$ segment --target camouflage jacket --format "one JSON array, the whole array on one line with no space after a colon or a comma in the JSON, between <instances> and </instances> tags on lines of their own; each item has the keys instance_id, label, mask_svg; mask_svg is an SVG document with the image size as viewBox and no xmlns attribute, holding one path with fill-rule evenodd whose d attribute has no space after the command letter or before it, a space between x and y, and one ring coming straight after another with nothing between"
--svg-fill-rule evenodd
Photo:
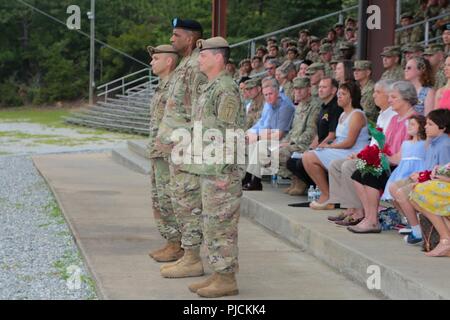
<instances>
[{"instance_id":1,"label":"camouflage jacket","mask_svg":"<svg viewBox=\"0 0 450 320\"><path fill-rule=\"evenodd\" d=\"M307 55L306 54L306 59L309 60L310 60L314 63L318 63L321 62L320 54L317 52L309 51Z\"/></svg>"},{"instance_id":2,"label":"camouflage jacket","mask_svg":"<svg viewBox=\"0 0 450 320\"><path fill-rule=\"evenodd\" d=\"M285 95L293 102L294 100L294 89L292 81L286 81L286 83L281 86L283 89Z\"/></svg>"},{"instance_id":3,"label":"camouflage jacket","mask_svg":"<svg viewBox=\"0 0 450 320\"><path fill-rule=\"evenodd\" d=\"M378 117L379 111L379 110L375 104L373 97L374 89L374 83L372 80L368 80L370 81L361 89L361 105L365 113L367 118L375 123L376 123Z\"/></svg>"},{"instance_id":4,"label":"camouflage jacket","mask_svg":"<svg viewBox=\"0 0 450 320\"><path fill-rule=\"evenodd\" d=\"M383 73L381 79L379 80L390 80L399 81L404 80L404 72L403 68L399 65L398 65L391 70L387 70Z\"/></svg>"},{"instance_id":5,"label":"camouflage jacket","mask_svg":"<svg viewBox=\"0 0 450 320\"><path fill-rule=\"evenodd\" d=\"M210 151L216 148L221 149L223 154L214 159L219 163L208 164L206 159L201 159L201 164L197 164L195 161L191 164L183 164L180 169L193 174L202 175L215 176L228 173L239 167L236 161L237 145L233 142L228 146L226 142L226 129L238 130L242 132L242 139L244 139L243 133L244 121L244 112L238 86L224 71L219 76L205 85L194 109L192 120L195 123L201 123L202 127L202 137L197 137L196 141L202 141L202 155L206 154L210 155ZM208 139L206 133L210 133L212 129L217 134L219 131L222 135L222 140L216 136ZM224 160L231 158L233 163L228 163ZM241 143L238 139L237 146ZM195 148L188 148L193 151Z\"/></svg>"},{"instance_id":6,"label":"camouflage jacket","mask_svg":"<svg viewBox=\"0 0 450 320\"><path fill-rule=\"evenodd\" d=\"M442 65L437 72L435 76L435 82L434 89L437 90L439 89L447 84L447 79L444 72L444 66Z\"/></svg>"},{"instance_id":7,"label":"camouflage jacket","mask_svg":"<svg viewBox=\"0 0 450 320\"><path fill-rule=\"evenodd\" d=\"M191 130L191 119L192 107L196 102L201 90L201 87L207 80L205 75L199 71L198 62L198 49L195 49L190 56L184 57L175 70L172 79L168 92L168 97L163 118L156 138L163 144L172 145L171 135L174 130L181 128Z\"/></svg>"},{"instance_id":8,"label":"camouflage jacket","mask_svg":"<svg viewBox=\"0 0 450 320\"><path fill-rule=\"evenodd\" d=\"M168 90L172 79L173 73L165 80L160 80L159 84L155 91L150 104L150 125L149 127L150 131L148 145L148 150L150 158L160 158L166 156L164 153L157 149L155 145L155 141L161 121L164 115L165 106L167 101L168 95Z\"/></svg>"},{"instance_id":9,"label":"camouflage jacket","mask_svg":"<svg viewBox=\"0 0 450 320\"><path fill-rule=\"evenodd\" d=\"M307 151L317 133L317 119L321 109L321 105L319 101L314 99L311 98L306 101L300 103L296 108L292 126L292 128L280 143L289 142L289 152L302 152Z\"/></svg>"},{"instance_id":10,"label":"camouflage jacket","mask_svg":"<svg viewBox=\"0 0 450 320\"><path fill-rule=\"evenodd\" d=\"M249 108L246 114L246 118L244 130L246 131L252 127L260 118L263 110L264 104L264 96L260 93L256 98L252 100Z\"/></svg>"},{"instance_id":11,"label":"camouflage jacket","mask_svg":"<svg viewBox=\"0 0 450 320\"><path fill-rule=\"evenodd\" d=\"M417 43L421 42L423 37L423 33L420 28L416 27L413 28L404 30L397 33L396 32L395 40L395 44L401 46L412 43Z\"/></svg>"}]
</instances>

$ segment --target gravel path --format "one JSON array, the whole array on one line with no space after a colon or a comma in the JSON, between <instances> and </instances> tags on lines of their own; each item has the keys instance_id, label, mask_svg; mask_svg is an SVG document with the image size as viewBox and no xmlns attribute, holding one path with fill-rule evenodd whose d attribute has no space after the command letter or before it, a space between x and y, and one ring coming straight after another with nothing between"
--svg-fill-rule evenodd
<instances>
[{"instance_id":1,"label":"gravel path","mask_svg":"<svg viewBox=\"0 0 450 320\"><path fill-rule=\"evenodd\" d=\"M50 190L35 168L29 156L0 156L0 299L96 299L93 283L88 274L69 230Z\"/></svg>"}]
</instances>

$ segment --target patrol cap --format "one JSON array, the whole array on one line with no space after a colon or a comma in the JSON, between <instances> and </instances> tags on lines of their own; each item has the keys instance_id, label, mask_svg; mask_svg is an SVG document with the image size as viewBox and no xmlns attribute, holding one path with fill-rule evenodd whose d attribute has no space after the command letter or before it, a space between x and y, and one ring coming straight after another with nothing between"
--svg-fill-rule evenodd
<instances>
[{"instance_id":1,"label":"patrol cap","mask_svg":"<svg viewBox=\"0 0 450 320\"><path fill-rule=\"evenodd\" d=\"M381 54L382 57L389 57L396 56L400 57L401 55L400 47L396 46L388 46L384 48L382 53Z\"/></svg>"},{"instance_id":2,"label":"patrol cap","mask_svg":"<svg viewBox=\"0 0 450 320\"><path fill-rule=\"evenodd\" d=\"M297 77L293 79L293 87L297 89L305 88L310 87L310 79L306 77Z\"/></svg>"},{"instance_id":3,"label":"patrol cap","mask_svg":"<svg viewBox=\"0 0 450 320\"><path fill-rule=\"evenodd\" d=\"M268 37L266 40L266 42L271 41L273 41L277 43L278 41L276 37L274 36L270 36L272 37Z\"/></svg>"},{"instance_id":4,"label":"patrol cap","mask_svg":"<svg viewBox=\"0 0 450 320\"><path fill-rule=\"evenodd\" d=\"M300 33L307 33L305 34L310 35L310 30L308 29L303 29L298 33L302 34Z\"/></svg>"},{"instance_id":5,"label":"patrol cap","mask_svg":"<svg viewBox=\"0 0 450 320\"><path fill-rule=\"evenodd\" d=\"M312 75L316 73L317 71L321 70L325 71L325 65L322 63L312 63L307 69L306 74L308 75Z\"/></svg>"},{"instance_id":6,"label":"patrol cap","mask_svg":"<svg viewBox=\"0 0 450 320\"><path fill-rule=\"evenodd\" d=\"M417 43L412 43L404 45L401 49L403 53L410 53L414 52L423 51L423 46Z\"/></svg>"},{"instance_id":7,"label":"patrol cap","mask_svg":"<svg viewBox=\"0 0 450 320\"><path fill-rule=\"evenodd\" d=\"M320 39L319 38L315 36L311 36L310 41L310 43L319 42L320 42Z\"/></svg>"},{"instance_id":8,"label":"patrol cap","mask_svg":"<svg viewBox=\"0 0 450 320\"><path fill-rule=\"evenodd\" d=\"M241 68L243 64L247 63L251 63L251 60L247 58L242 60L241 60L239 64L239 65Z\"/></svg>"},{"instance_id":9,"label":"patrol cap","mask_svg":"<svg viewBox=\"0 0 450 320\"><path fill-rule=\"evenodd\" d=\"M266 54L267 52L267 48L266 47L261 45L262 46L260 46L255 50L257 51L261 50L265 52Z\"/></svg>"},{"instance_id":10,"label":"patrol cap","mask_svg":"<svg viewBox=\"0 0 450 320\"><path fill-rule=\"evenodd\" d=\"M290 46L287 50L287 53L291 52L295 52L293 53L297 54L299 53L297 48L293 46L291 48Z\"/></svg>"},{"instance_id":11,"label":"patrol cap","mask_svg":"<svg viewBox=\"0 0 450 320\"><path fill-rule=\"evenodd\" d=\"M274 47L278 50L279 50L279 48L277 44L271 44L273 45L269 45L268 48L270 49Z\"/></svg>"},{"instance_id":12,"label":"patrol cap","mask_svg":"<svg viewBox=\"0 0 450 320\"><path fill-rule=\"evenodd\" d=\"M227 64L231 64L235 65L235 60L231 58L229 58Z\"/></svg>"},{"instance_id":13,"label":"patrol cap","mask_svg":"<svg viewBox=\"0 0 450 320\"><path fill-rule=\"evenodd\" d=\"M371 70L372 68L372 62L368 60L358 60L354 62L354 65L353 69L356 70L367 70L367 69Z\"/></svg>"},{"instance_id":14,"label":"patrol cap","mask_svg":"<svg viewBox=\"0 0 450 320\"><path fill-rule=\"evenodd\" d=\"M197 31L203 34L203 29L201 25L198 21L186 19L175 18L172 20L172 24L173 28L179 28L188 30L193 31Z\"/></svg>"},{"instance_id":15,"label":"patrol cap","mask_svg":"<svg viewBox=\"0 0 450 320\"><path fill-rule=\"evenodd\" d=\"M290 37L285 37L281 39L281 43L286 42L288 42L292 40Z\"/></svg>"},{"instance_id":16,"label":"patrol cap","mask_svg":"<svg viewBox=\"0 0 450 320\"><path fill-rule=\"evenodd\" d=\"M414 15L410 12L406 12L401 15L401 19L407 18L412 19L414 18Z\"/></svg>"},{"instance_id":17,"label":"patrol cap","mask_svg":"<svg viewBox=\"0 0 450 320\"><path fill-rule=\"evenodd\" d=\"M220 37L212 37L214 38L204 39L199 39L197 42L197 46L199 49L201 51L213 49L228 49L230 48L228 43L224 38Z\"/></svg>"},{"instance_id":18,"label":"patrol cap","mask_svg":"<svg viewBox=\"0 0 450 320\"><path fill-rule=\"evenodd\" d=\"M330 53L328 52L333 52L333 49L331 44L327 43L323 44L322 45L320 48L319 54Z\"/></svg>"},{"instance_id":19,"label":"patrol cap","mask_svg":"<svg viewBox=\"0 0 450 320\"><path fill-rule=\"evenodd\" d=\"M446 23L448 24L444 24L441 29L442 31L443 32L447 30L449 30L450 32L450 23Z\"/></svg>"},{"instance_id":20,"label":"patrol cap","mask_svg":"<svg viewBox=\"0 0 450 320\"><path fill-rule=\"evenodd\" d=\"M329 63L330 66L336 64L338 64L340 61L340 59L337 59L333 58Z\"/></svg>"},{"instance_id":21,"label":"patrol cap","mask_svg":"<svg viewBox=\"0 0 450 320\"><path fill-rule=\"evenodd\" d=\"M441 44L430 44L425 50L423 53L423 55L433 55L439 52L444 52L444 46Z\"/></svg>"},{"instance_id":22,"label":"patrol cap","mask_svg":"<svg viewBox=\"0 0 450 320\"><path fill-rule=\"evenodd\" d=\"M295 66L291 61L287 60L279 67L277 68L284 74L288 74L290 71L295 70Z\"/></svg>"},{"instance_id":23,"label":"patrol cap","mask_svg":"<svg viewBox=\"0 0 450 320\"><path fill-rule=\"evenodd\" d=\"M341 23L336 23L335 25L334 23L334 28L342 28L345 26Z\"/></svg>"},{"instance_id":24,"label":"patrol cap","mask_svg":"<svg viewBox=\"0 0 450 320\"><path fill-rule=\"evenodd\" d=\"M342 42L339 47L339 50L350 50L355 48L354 44L350 42L345 41L347 42Z\"/></svg>"},{"instance_id":25,"label":"patrol cap","mask_svg":"<svg viewBox=\"0 0 450 320\"><path fill-rule=\"evenodd\" d=\"M291 47L297 47L298 43L297 45L297 41L291 39L288 43L288 46Z\"/></svg>"},{"instance_id":26,"label":"patrol cap","mask_svg":"<svg viewBox=\"0 0 450 320\"><path fill-rule=\"evenodd\" d=\"M352 17L347 17L345 20L345 25L349 22L351 21L356 22L356 19Z\"/></svg>"},{"instance_id":27,"label":"patrol cap","mask_svg":"<svg viewBox=\"0 0 450 320\"><path fill-rule=\"evenodd\" d=\"M177 54L177 53L174 48L170 45L160 45L156 47L150 46L147 47L147 51L149 52L150 56L152 56L155 54L162 53L166 53Z\"/></svg>"},{"instance_id":28,"label":"patrol cap","mask_svg":"<svg viewBox=\"0 0 450 320\"><path fill-rule=\"evenodd\" d=\"M327 38L323 38L323 40L322 38L320 42L321 44L321 45L329 43L330 45L331 43L331 41Z\"/></svg>"},{"instance_id":29,"label":"patrol cap","mask_svg":"<svg viewBox=\"0 0 450 320\"><path fill-rule=\"evenodd\" d=\"M252 78L246 81L245 80L245 84L247 89L251 89L262 85L261 84L262 79L259 77L254 77L256 78Z\"/></svg>"}]
</instances>

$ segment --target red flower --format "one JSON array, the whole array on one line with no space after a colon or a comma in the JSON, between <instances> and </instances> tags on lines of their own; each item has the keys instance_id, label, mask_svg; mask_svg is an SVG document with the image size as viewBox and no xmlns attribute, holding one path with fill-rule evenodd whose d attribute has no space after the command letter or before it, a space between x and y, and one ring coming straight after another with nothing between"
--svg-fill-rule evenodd
<instances>
[{"instance_id":1,"label":"red flower","mask_svg":"<svg viewBox=\"0 0 450 320\"><path fill-rule=\"evenodd\" d=\"M377 167L381 166L380 150L377 145L373 145L373 146L368 145L359 153L358 153L357 157L365 161L367 165Z\"/></svg>"},{"instance_id":2,"label":"red flower","mask_svg":"<svg viewBox=\"0 0 450 320\"><path fill-rule=\"evenodd\" d=\"M376 130L382 133L383 133L383 129L379 127L376 127Z\"/></svg>"},{"instance_id":3,"label":"red flower","mask_svg":"<svg viewBox=\"0 0 450 320\"><path fill-rule=\"evenodd\" d=\"M392 152L388 144L385 144L384 148L380 151L383 153L388 156L392 156Z\"/></svg>"},{"instance_id":4,"label":"red flower","mask_svg":"<svg viewBox=\"0 0 450 320\"><path fill-rule=\"evenodd\" d=\"M431 180L431 173L433 172L426 170L424 171L419 173L419 175L418 182L421 183Z\"/></svg>"}]
</instances>

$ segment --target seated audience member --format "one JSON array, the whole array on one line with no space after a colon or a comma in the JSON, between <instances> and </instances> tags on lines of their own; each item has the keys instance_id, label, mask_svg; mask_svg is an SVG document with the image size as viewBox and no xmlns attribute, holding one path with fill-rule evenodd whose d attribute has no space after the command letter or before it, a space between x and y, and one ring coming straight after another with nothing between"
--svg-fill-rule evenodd
<instances>
[{"instance_id":1,"label":"seated audience member","mask_svg":"<svg viewBox=\"0 0 450 320\"><path fill-rule=\"evenodd\" d=\"M414 86L418 94L418 102L416 106L414 106L416 112L422 115L427 115L430 111L434 109L435 93L433 88L434 84L434 80L430 63L422 57L414 57L407 62L404 73L405 80L411 82Z\"/></svg>"},{"instance_id":2,"label":"seated audience member","mask_svg":"<svg viewBox=\"0 0 450 320\"><path fill-rule=\"evenodd\" d=\"M410 138L402 143L401 150L399 154L400 161L391 174L386 184L381 200L385 200L389 201L393 199L389 191L390 186L393 182L407 178L413 173L421 170L422 168L426 150L426 131L425 133L426 118L420 114L415 116L411 116L408 121L408 129L407 131Z\"/></svg>"},{"instance_id":3,"label":"seated audience member","mask_svg":"<svg viewBox=\"0 0 450 320\"><path fill-rule=\"evenodd\" d=\"M287 50L286 59L294 63L298 61L299 61L299 56L298 49L295 47L289 47Z\"/></svg>"},{"instance_id":4,"label":"seated audience member","mask_svg":"<svg viewBox=\"0 0 450 320\"><path fill-rule=\"evenodd\" d=\"M409 28L396 33L395 38L395 45L401 46L410 43L416 43L422 41L423 35L420 27L415 27L413 28ZM414 19L413 15L409 12L401 14L401 19L400 21L401 27L405 27L414 23Z\"/></svg>"},{"instance_id":5,"label":"seated audience member","mask_svg":"<svg viewBox=\"0 0 450 320\"><path fill-rule=\"evenodd\" d=\"M356 58L355 53L356 49L354 44L350 42L344 41L345 42L341 42L340 47L339 46L341 60L349 60L354 61Z\"/></svg>"},{"instance_id":6,"label":"seated audience member","mask_svg":"<svg viewBox=\"0 0 450 320\"><path fill-rule=\"evenodd\" d=\"M317 147L322 147L336 139L336 130L339 118L343 110L337 104L337 97L336 95L339 85L334 78L326 77L320 81L318 93L321 103L321 107L318 119L317 120L317 134L310 146L310 149L314 149ZM308 175L303 165L302 159L292 158L288 160L287 167L293 174L307 185L313 185L314 181Z\"/></svg>"},{"instance_id":7,"label":"seated audience member","mask_svg":"<svg viewBox=\"0 0 450 320\"><path fill-rule=\"evenodd\" d=\"M267 50L270 46L274 45L277 45L278 43L277 37L273 36L266 39L266 46Z\"/></svg>"},{"instance_id":8,"label":"seated audience member","mask_svg":"<svg viewBox=\"0 0 450 320\"><path fill-rule=\"evenodd\" d=\"M446 55L450 54L450 23L448 23L444 25L442 29L442 41L445 47L444 50Z\"/></svg>"},{"instance_id":9,"label":"seated audience member","mask_svg":"<svg viewBox=\"0 0 450 320\"><path fill-rule=\"evenodd\" d=\"M236 69L236 66L234 60L230 59L229 59L227 64L226 65L226 71L235 81L239 80L239 73Z\"/></svg>"},{"instance_id":10,"label":"seated audience member","mask_svg":"<svg viewBox=\"0 0 450 320\"><path fill-rule=\"evenodd\" d=\"M280 86L280 92L284 93L293 103L294 100L294 95L293 84L291 80L290 82L289 75L292 71L295 71L295 67L293 63L289 61L285 62L281 66L276 69L275 77L277 80Z\"/></svg>"},{"instance_id":11,"label":"seated audience member","mask_svg":"<svg viewBox=\"0 0 450 320\"><path fill-rule=\"evenodd\" d=\"M445 59L444 72L445 76L447 80L447 81L446 85L439 89L436 94L436 105L438 109L445 109L450 110L450 56L449 56ZM449 32L450 34L450 29Z\"/></svg>"},{"instance_id":12,"label":"seated audience member","mask_svg":"<svg viewBox=\"0 0 450 320\"><path fill-rule=\"evenodd\" d=\"M270 59L265 62L264 66L267 73L266 75L269 77L275 77L276 69L280 66L280 62L276 59Z\"/></svg>"},{"instance_id":13,"label":"seated audience member","mask_svg":"<svg viewBox=\"0 0 450 320\"><path fill-rule=\"evenodd\" d=\"M297 77L301 77L302 78L307 77L307 71L308 67L312 64L312 61L308 60L303 60L299 67L298 74L297 72Z\"/></svg>"},{"instance_id":14,"label":"seated audience member","mask_svg":"<svg viewBox=\"0 0 450 320\"><path fill-rule=\"evenodd\" d=\"M322 146L304 154L302 158L303 164L308 174L319 188L322 193L319 199L311 203L310 207L314 209L322 209L328 206L326 202L329 197L329 191L327 178L327 174L330 163L334 160L343 159L353 153L357 153L369 143L369 135L367 125L367 120L364 113L361 109L360 102L361 96L359 86L353 82L340 84L338 92L338 105L344 110L340 116L336 130L336 138L329 144L321 144Z\"/></svg>"},{"instance_id":15,"label":"seated audience member","mask_svg":"<svg viewBox=\"0 0 450 320\"><path fill-rule=\"evenodd\" d=\"M450 110L438 109L432 111L427 115L426 132L428 143L425 159L422 170L431 170L437 165L442 165L450 162ZM394 203L401 213L405 215L411 227L411 233L405 237L405 241L409 244L419 244L422 240L422 236L420 227L416 212L409 199L409 195L419 180L419 172L414 172L407 179L393 182L390 188L390 192L395 201Z\"/></svg>"},{"instance_id":16,"label":"seated audience member","mask_svg":"<svg viewBox=\"0 0 450 320\"><path fill-rule=\"evenodd\" d=\"M431 176L431 180L422 183L418 183L410 194L411 203L414 208L428 218L436 229L440 237L440 242L432 251L425 253L426 256L431 257L450 257L450 172L450 163L444 166L436 166L433 170Z\"/></svg>"},{"instance_id":17,"label":"seated audience member","mask_svg":"<svg viewBox=\"0 0 450 320\"><path fill-rule=\"evenodd\" d=\"M330 65L330 63L333 57L333 48L331 44L323 44L320 48L320 49L319 53L321 57L321 62L324 64L325 68L325 75L328 76L332 77L333 75L333 70Z\"/></svg>"},{"instance_id":18,"label":"seated audience member","mask_svg":"<svg viewBox=\"0 0 450 320\"><path fill-rule=\"evenodd\" d=\"M444 48L442 44L431 44L424 50L423 57L428 60L432 68L432 72L434 76L435 82L434 88L436 91L447 84L447 80L444 73L444 63L445 61Z\"/></svg>"},{"instance_id":19,"label":"seated audience member","mask_svg":"<svg viewBox=\"0 0 450 320\"><path fill-rule=\"evenodd\" d=\"M349 27L345 29L345 40L354 44L355 46L357 42L357 36L354 28L350 27Z\"/></svg>"},{"instance_id":20,"label":"seated audience member","mask_svg":"<svg viewBox=\"0 0 450 320\"><path fill-rule=\"evenodd\" d=\"M394 165L398 164L401 145L408 138L407 126L409 117L416 114L413 107L417 102L417 93L414 87L411 83L404 81L400 81L393 84L389 97L389 103L398 114L392 118L386 131L386 144L390 149L393 155L388 157L390 164ZM376 176L369 173L362 174L360 170L356 170L352 176L356 192L364 208L364 217L357 225L348 227L348 230L355 233L378 233L382 231L378 220L378 205L380 200L381 192L383 191L390 174L383 170L381 176Z\"/></svg>"},{"instance_id":21,"label":"seated audience member","mask_svg":"<svg viewBox=\"0 0 450 320\"><path fill-rule=\"evenodd\" d=\"M318 99L318 89L320 82L325 76L325 68L324 64L320 63L312 63L308 68L306 74L310 79L312 89L312 95L314 99Z\"/></svg>"},{"instance_id":22,"label":"seated audience member","mask_svg":"<svg viewBox=\"0 0 450 320\"><path fill-rule=\"evenodd\" d=\"M299 35L298 43L297 47L299 51L299 59L303 60L306 59L306 56L310 49L309 47L310 43L310 31L307 29L302 29L304 30L300 30Z\"/></svg>"},{"instance_id":23,"label":"seated audience member","mask_svg":"<svg viewBox=\"0 0 450 320\"><path fill-rule=\"evenodd\" d=\"M354 225L360 222L364 216L363 206L356 193L351 175L357 170L355 156L353 155L345 159L336 160L331 162L329 170L329 178L330 198L327 203L334 204L340 204L341 208L347 208L337 216L332 216L328 217L329 220L343 226L347 226ZM380 112L376 122L376 126L384 131L385 133L393 117L398 114L389 105L389 94L394 81L390 80L380 80L375 85L373 97L376 105L380 108ZM370 145L379 144L373 137ZM390 140L389 135L386 135L386 139ZM395 134L392 130L388 134Z\"/></svg>"},{"instance_id":24,"label":"seated audience member","mask_svg":"<svg viewBox=\"0 0 450 320\"><path fill-rule=\"evenodd\" d=\"M240 64L239 74L241 78L244 77L249 77L251 73L252 70L251 63L250 59L245 59L241 61Z\"/></svg>"},{"instance_id":25,"label":"seated audience member","mask_svg":"<svg viewBox=\"0 0 450 320\"><path fill-rule=\"evenodd\" d=\"M320 58L320 53L319 55L320 47L320 39L314 36L311 36L310 41L310 50L306 56L306 59L313 61L315 63L319 63L321 59Z\"/></svg>"},{"instance_id":26,"label":"seated audience member","mask_svg":"<svg viewBox=\"0 0 450 320\"><path fill-rule=\"evenodd\" d=\"M373 95L374 93L374 83L371 79L372 71L372 62L365 60L359 60L354 62L353 73L355 79L358 83L361 89L361 105L365 113L367 118L371 121L376 122L378 117L379 110L375 104Z\"/></svg>"},{"instance_id":27,"label":"seated audience member","mask_svg":"<svg viewBox=\"0 0 450 320\"><path fill-rule=\"evenodd\" d=\"M291 128L292 122L294 116L295 108L292 102L279 92L279 84L275 78L271 77L265 77L262 82L262 89L265 100L264 108L261 117L255 125L247 131L246 135L249 147L249 168L253 164L259 164L258 140L282 140ZM254 176L248 172L243 181L244 190L262 190L261 174Z\"/></svg>"},{"instance_id":28,"label":"seated audience member","mask_svg":"<svg viewBox=\"0 0 450 320\"><path fill-rule=\"evenodd\" d=\"M401 49L404 59L403 58L404 66L411 59L415 57L420 57L422 56L424 51L423 46L417 43L410 43L405 45L401 48Z\"/></svg>"},{"instance_id":29,"label":"seated audience member","mask_svg":"<svg viewBox=\"0 0 450 320\"><path fill-rule=\"evenodd\" d=\"M263 61L262 63L262 58L258 56L254 56L251 60L251 64L252 70L250 74L250 76L254 76L254 75L263 73L265 71Z\"/></svg>"},{"instance_id":30,"label":"seated audience member","mask_svg":"<svg viewBox=\"0 0 450 320\"><path fill-rule=\"evenodd\" d=\"M266 48L267 47L261 46L257 48L255 55L261 58L262 59L266 54L267 56L268 52Z\"/></svg>"},{"instance_id":31,"label":"seated audience member","mask_svg":"<svg viewBox=\"0 0 450 320\"><path fill-rule=\"evenodd\" d=\"M253 78L245 81L245 91L247 96L250 101L245 107L246 109L245 125L244 129L246 131L252 127L260 118L263 110L264 102L264 97L262 93L261 80L260 78Z\"/></svg>"},{"instance_id":32,"label":"seated audience member","mask_svg":"<svg viewBox=\"0 0 450 320\"><path fill-rule=\"evenodd\" d=\"M335 76L336 80L341 84L355 81L354 77L353 68L353 62L349 60L339 61L336 67Z\"/></svg>"},{"instance_id":33,"label":"seated audience member","mask_svg":"<svg viewBox=\"0 0 450 320\"><path fill-rule=\"evenodd\" d=\"M404 79L404 71L401 65L401 55L400 48L395 46L391 46L389 47L385 47L381 55L383 62L383 66L385 70L382 75L381 80L390 80L399 81Z\"/></svg>"}]
</instances>

